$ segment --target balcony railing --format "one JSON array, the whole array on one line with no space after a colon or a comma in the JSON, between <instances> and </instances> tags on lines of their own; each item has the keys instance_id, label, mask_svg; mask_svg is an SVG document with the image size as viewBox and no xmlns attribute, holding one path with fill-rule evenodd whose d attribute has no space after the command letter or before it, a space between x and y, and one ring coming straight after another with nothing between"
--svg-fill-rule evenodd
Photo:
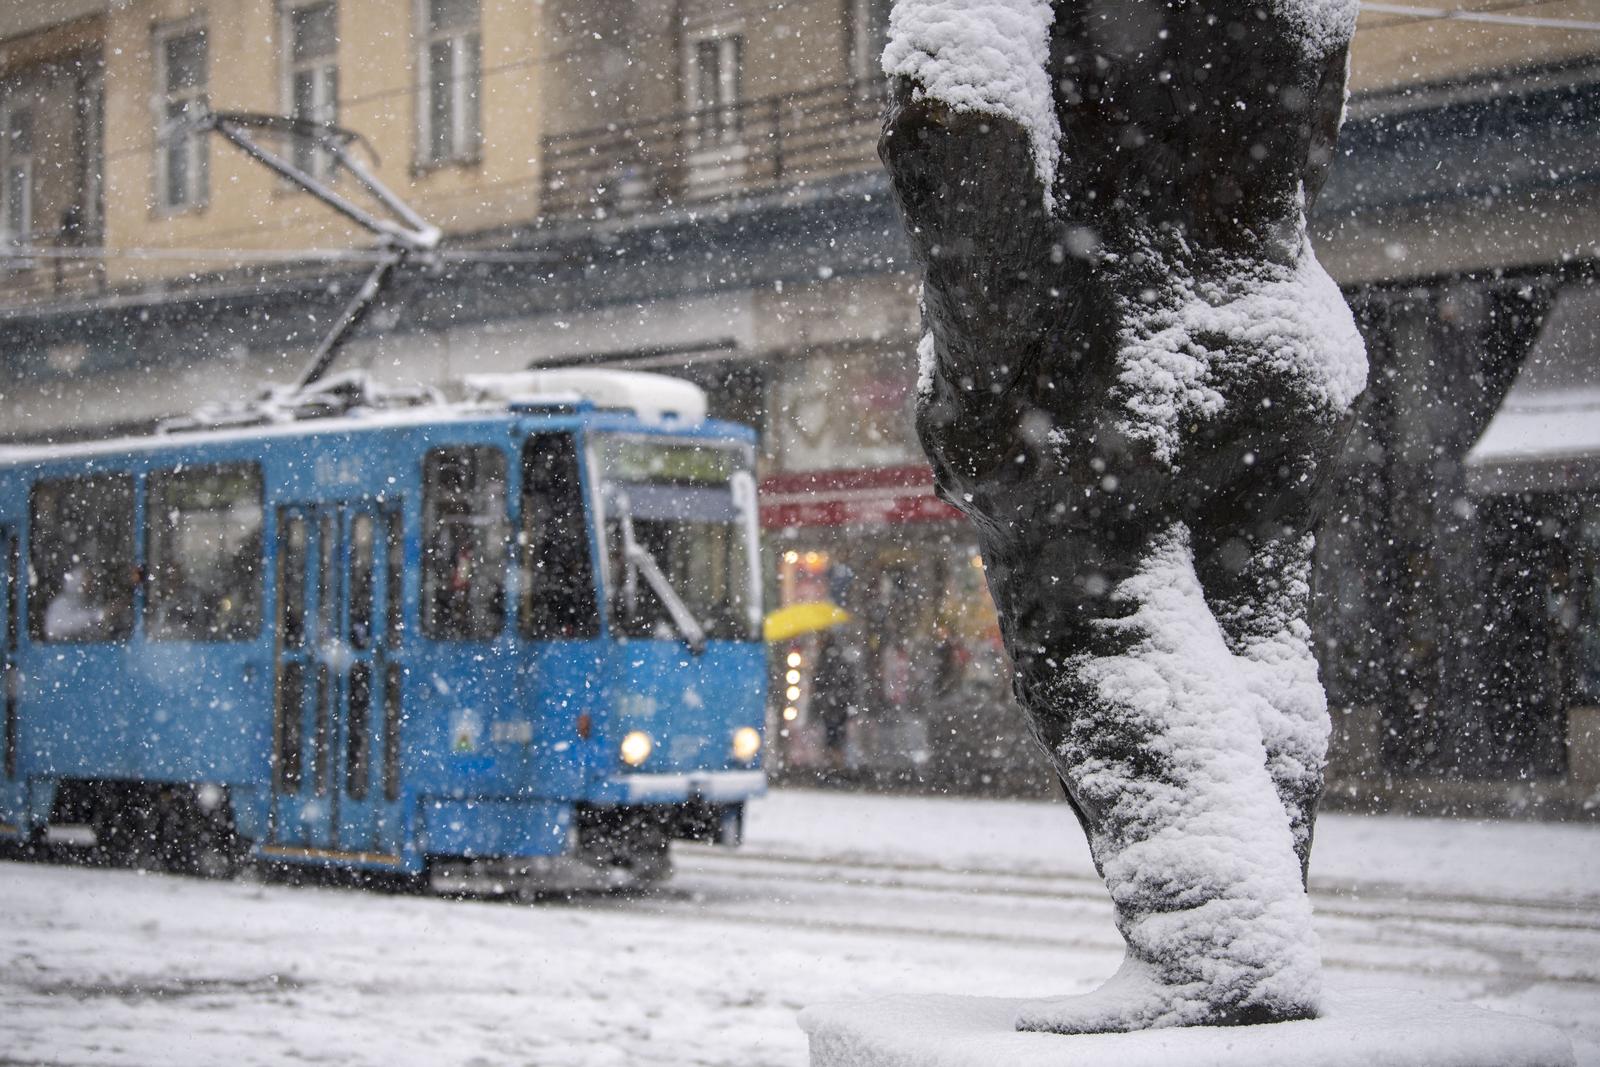
<instances>
[{"instance_id":1,"label":"balcony railing","mask_svg":"<svg viewBox=\"0 0 1600 1067\"><path fill-rule=\"evenodd\" d=\"M726 106L547 136L543 141L542 214L547 219L593 220L763 195L869 172L879 167L876 151L886 94L884 79L874 78L744 101ZM31 245L42 253L30 259L0 257L0 315L45 306L67 306L111 291L103 259L69 254L93 250L44 238ZM154 276L120 283L131 291L162 282Z\"/></svg>"},{"instance_id":2,"label":"balcony railing","mask_svg":"<svg viewBox=\"0 0 1600 1067\"><path fill-rule=\"evenodd\" d=\"M878 166L876 151L886 90L881 78L761 98L705 110L548 136L544 139L543 212L546 217L608 217L757 195L872 170Z\"/></svg>"},{"instance_id":3,"label":"balcony railing","mask_svg":"<svg viewBox=\"0 0 1600 1067\"><path fill-rule=\"evenodd\" d=\"M106 277L103 261L91 258L59 258L48 256L31 256L25 259L0 256L0 310L42 304L102 292L106 289Z\"/></svg>"}]
</instances>

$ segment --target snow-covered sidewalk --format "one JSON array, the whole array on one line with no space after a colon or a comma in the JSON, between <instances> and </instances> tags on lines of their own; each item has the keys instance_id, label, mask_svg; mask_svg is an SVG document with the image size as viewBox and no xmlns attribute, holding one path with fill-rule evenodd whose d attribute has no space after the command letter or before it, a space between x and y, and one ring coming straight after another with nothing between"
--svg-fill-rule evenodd
<instances>
[{"instance_id":1,"label":"snow-covered sidewalk","mask_svg":"<svg viewBox=\"0 0 1600 1067\"><path fill-rule=\"evenodd\" d=\"M1318 818L1311 870L1313 891L1345 894L1371 892L1567 904L1600 915L1600 825L1350 815L1327 812ZM839 792L778 790L752 805L748 820L747 849L766 854L936 866L948 869L1096 877L1086 842L1065 803L873 796Z\"/></svg>"},{"instance_id":2,"label":"snow-covered sidewalk","mask_svg":"<svg viewBox=\"0 0 1600 1067\"><path fill-rule=\"evenodd\" d=\"M0 862L0 1062L57 1065L423 1065L802 1067L806 1044L794 1018L810 1002L899 991L1014 996L1085 991L1110 974L1121 954L1108 903L1064 805L780 792L753 805L743 851L681 848L677 879L661 894L526 906ZM1600 828L1329 817L1319 826L1317 920L1333 987L1403 987L1540 1018L1568 1029L1584 1063L1600 1067Z\"/></svg>"}]
</instances>

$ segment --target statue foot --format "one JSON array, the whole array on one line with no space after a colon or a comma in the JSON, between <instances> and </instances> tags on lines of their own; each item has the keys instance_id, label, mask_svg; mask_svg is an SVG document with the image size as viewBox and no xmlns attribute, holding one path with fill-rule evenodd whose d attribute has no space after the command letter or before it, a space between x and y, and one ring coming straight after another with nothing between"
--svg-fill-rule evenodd
<instances>
[{"instance_id":1,"label":"statue foot","mask_svg":"<svg viewBox=\"0 0 1600 1067\"><path fill-rule=\"evenodd\" d=\"M1215 990L1207 990L1199 983L1170 984L1162 981L1152 967L1137 960L1127 959L1115 975L1100 987L1086 994L1042 999L1021 1005L1014 1026L1019 1031L1064 1034L1114 1033L1178 1026L1238 1026L1314 1018L1317 1014L1314 1002L1269 1002L1249 995L1249 990L1229 989L1219 1003Z\"/></svg>"}]
</instances>

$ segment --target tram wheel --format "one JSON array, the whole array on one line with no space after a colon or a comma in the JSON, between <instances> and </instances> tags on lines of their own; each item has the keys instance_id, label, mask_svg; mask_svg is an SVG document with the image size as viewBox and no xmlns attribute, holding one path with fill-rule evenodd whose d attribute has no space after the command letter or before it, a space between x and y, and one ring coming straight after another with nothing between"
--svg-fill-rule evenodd
<instances>
[{"instance_id":1,"label":"tram wheel","mask_svg":"<svg viewBox=\"0 0 1600 1067\"><path fill-rule=\"evenodd\" d=\"M647 846L638 847L633 854L628 865L638 887L647 889L658 886L670 879L674 870L672 855L669 841L663 839L658 842L653 841Z\"/></svg>"}]
</instances>

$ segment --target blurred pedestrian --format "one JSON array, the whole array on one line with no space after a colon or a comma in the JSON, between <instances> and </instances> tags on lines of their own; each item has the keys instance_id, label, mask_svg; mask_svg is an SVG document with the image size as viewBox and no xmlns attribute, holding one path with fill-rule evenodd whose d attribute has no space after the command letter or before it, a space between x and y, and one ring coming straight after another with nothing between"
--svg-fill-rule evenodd
<instances>
[{"instance_id":1,"label":"blurred pedestrian","mask_svg":"<svg viewBox=\"0 0 1600 1067\"><path fill-rule=\"evenodd\" d=\"M860 713L863 689L862 653L859 645L837 630L830 630L823 635L818 651L813 681L812 706L823 728L825 756L829 771L838 772L847 768L850 721Z\"/></svg>"}]
</instances>

